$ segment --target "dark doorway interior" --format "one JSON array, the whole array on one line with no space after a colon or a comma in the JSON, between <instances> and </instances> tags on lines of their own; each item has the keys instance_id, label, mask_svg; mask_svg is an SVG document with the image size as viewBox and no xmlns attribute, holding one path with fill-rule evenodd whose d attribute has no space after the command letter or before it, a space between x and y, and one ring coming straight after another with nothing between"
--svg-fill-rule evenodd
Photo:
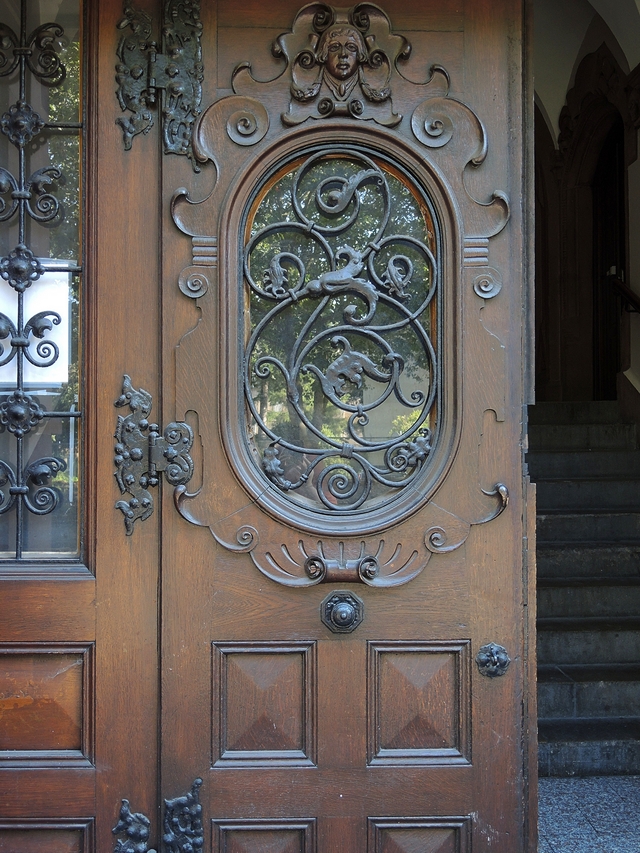
<instances>
[{"instance_id":1,"label":"dark doorway interior","mask_svg":"<svg viewBox=\"0 0 640 853\"><path fill-rule=\"evenodd\" d=\"M592 182L593 196L593 400L617 400L617 375L621 368L620 347L621 297L615 286L618 282L624 283L626 266L625 247L626 215L624 144L624 130L621 118L618 114L602 146Z\"/></svg>"}]
</instances>

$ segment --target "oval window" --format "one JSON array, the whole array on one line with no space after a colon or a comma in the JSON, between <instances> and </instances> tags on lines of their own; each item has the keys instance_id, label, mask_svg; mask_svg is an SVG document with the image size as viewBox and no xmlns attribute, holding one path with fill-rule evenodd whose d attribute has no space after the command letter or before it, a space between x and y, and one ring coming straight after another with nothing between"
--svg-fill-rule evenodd
<instances>
[{"instance_id":1,"label":"oval window","mask_svg":"<svg viewBox=\"0 0 640 853\"><path fill-rule=\"evenodd\" d=\"M263 184L248 210L244 238L244 388L246 413L245 434L252 457L273 488L299 506L327 514L363 512L387 504L425 475L438 437L438 408L439 251L439 234L431 201L405 174L382 159L345 148L317 152L288 163Z\"/></svg>"}]
</instances>

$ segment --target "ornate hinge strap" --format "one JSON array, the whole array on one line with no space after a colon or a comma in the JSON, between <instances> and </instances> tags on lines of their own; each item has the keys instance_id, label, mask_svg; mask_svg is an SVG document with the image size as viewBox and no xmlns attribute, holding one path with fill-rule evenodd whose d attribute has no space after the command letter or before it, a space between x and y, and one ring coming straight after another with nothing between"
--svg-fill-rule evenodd
<instances>
[{"instance_id":1,"label":"ornate hinge strap","mask_svg":"<svg viewBox=\"0 0 640 853\"><path fill-rule=\"evenodd\" d=\"M149 15L125 0L123 9L124 17L118 24L118 29L131 31L121 37L117 50L118 61L116 65L117 97L123 112L133 114L116 120L123 132L124 148L129 151L134 136L149 131L154 123L152 108L156 106L160 89L164 152L189 156L195 171L199 171L192 149L192 126L201 109L203 71L201 41L200 3L195 0L164 0L161 48L152 38L152 21Z\"/></svg>"},{"instance_id":2,"label":"ornate hinge strap","mask_svg":"<svg viewBox=\"0 0 640 853\"><path fill-rule=\"evenodd\" d=\"M199 799L199 790L202 784L202 778L197 778L187 794L165 801L163 825L163 849L169 853L201 853L204 842L202 815L202 809ZM151 823L148 817L142 813L131 813L129 799L123 799L118 821L112 832L116 835L123 834L125 839L118 839L113 853L157 853L148 847Z\"/></svg>"},{"instance_id":3,"label":"ornate hinge strap","mask_svg":"<svg viewBox=\"0 0 640 853\"><path fill-rule=\"evenodd\" d=\"M115 506L123 512L127 535L131 535L135 521L147 519L153 512L153 499L147 487L157 485L163 472L167 481L175 487L187 485L193 473L193 462L189 452L193 443L193 433L189 425L183 422L172 422L161 432L158 424L150 423L148 419L152 406L152 397L146 390L133 388L129 375L124 375L122 393L114 405L119 408L129 406L131 413L125 416L119 416L115 433L116 442L115 449L116 480L122 493L131 495L131 499L118 501Z\"/></svg>"},{"instance_id":4,"label":"ornate hinge strap","mask_svg":"<svg viewBox=\"0 0 640 853\"><path fill-rule=\"evenodd\" d=\"M187 794L165 801L163 825L163 839L164 849L170 853L201 853L204 844L202 814L202 807L199 801L199 790L202 785L202 778L196 778L190 790Z\"/></svg>"}]
</instances>

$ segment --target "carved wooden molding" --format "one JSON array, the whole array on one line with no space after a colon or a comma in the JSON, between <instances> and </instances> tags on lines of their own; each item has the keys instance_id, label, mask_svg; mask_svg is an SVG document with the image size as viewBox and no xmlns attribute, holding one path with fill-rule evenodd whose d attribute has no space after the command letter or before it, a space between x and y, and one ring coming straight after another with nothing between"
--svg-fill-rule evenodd
<instances>
[{"instance_id":1,"label":"carved wooden molding","mask_svg":"<svg viewBox=\"0 0 640 853\"><path fill-rule=\"evenodd\" d=\"M194 127L193 148L198 162L212 161L218 178L210 195L196 200L181 188L173 195L172 216L177 227L192 238L192 258L180 276L180 291L200 301L201 321L180 343L177 366L178 406L198 412L204 454L203 485L196 494L179 487L175 493L176 508L189 522L209 527L216 541L229 551L249 554L256 567L269 578L288 586L308 586L323 582L358 582L381 587L404 583L419 575L433 555L446 555L463 545L472 526L497 518L509 502L506 485L457 478L457 491L448 485L458 451L477 461L485 410L493 410L503 420L504 392L496 394L494 377L505 376L504 348L481 320L480 308L501 291L503 274L490 263L491 240L509 221L508 197L498 189L479 199L467 190L466 173L481 169L489 148L484 124L468 105L450 96L448 71L435 65L424 82L410 80L410 44L394 32L386 14L374 4L359 4L346 12L316 2L298 12L290 31L276 38L274 54L283 62L282 73L268 82L257 81L244 61L232 72L233 95L219 98L206 108ZM245 334L240 327L242 271L238 269L238 235L243 233L245 215L256 187L270 174L322 147L379 153L419 184L434 201L444 238L443 381L439 437L426 475L408 498L350 518L291 508L233 437L243 416L236 344ZM460 393L462 353L461 316L464 309L466 343L472 342L478 363L467 370L478 391L467 401L463 428ZM220 368L203 389L194 382L187 363L201 362L203 354ZM351 50L352 56L327 66L331 37L337 54ZM322 106L323 98L332 100L331 110Z\"/></svg>"}]
</instances>

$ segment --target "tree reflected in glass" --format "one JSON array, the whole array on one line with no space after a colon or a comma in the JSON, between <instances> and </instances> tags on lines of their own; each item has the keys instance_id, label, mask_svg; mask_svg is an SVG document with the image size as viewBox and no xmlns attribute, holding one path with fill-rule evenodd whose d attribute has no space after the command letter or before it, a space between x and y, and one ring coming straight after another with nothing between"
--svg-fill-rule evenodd
<instances>
[{"instance_id":1,"label":"tree reflected in glass","mask_svg":"<svg viewBox=\"0 0 640 853\"><path fill-rule=\"evenodd\" d=\"M263 470L272 483L298 503L328 511L352 511L377 505L414 481L429 459L434 438L437 391L436 353L433 341L437 327L437 269L434 220L427 201L401 173L378 161L348 150L317 154L300 160L273 178L256 200L248 222L244 267L248 312L245 378L249 440L260 457Z\"/></svg>"}]
</instances>

